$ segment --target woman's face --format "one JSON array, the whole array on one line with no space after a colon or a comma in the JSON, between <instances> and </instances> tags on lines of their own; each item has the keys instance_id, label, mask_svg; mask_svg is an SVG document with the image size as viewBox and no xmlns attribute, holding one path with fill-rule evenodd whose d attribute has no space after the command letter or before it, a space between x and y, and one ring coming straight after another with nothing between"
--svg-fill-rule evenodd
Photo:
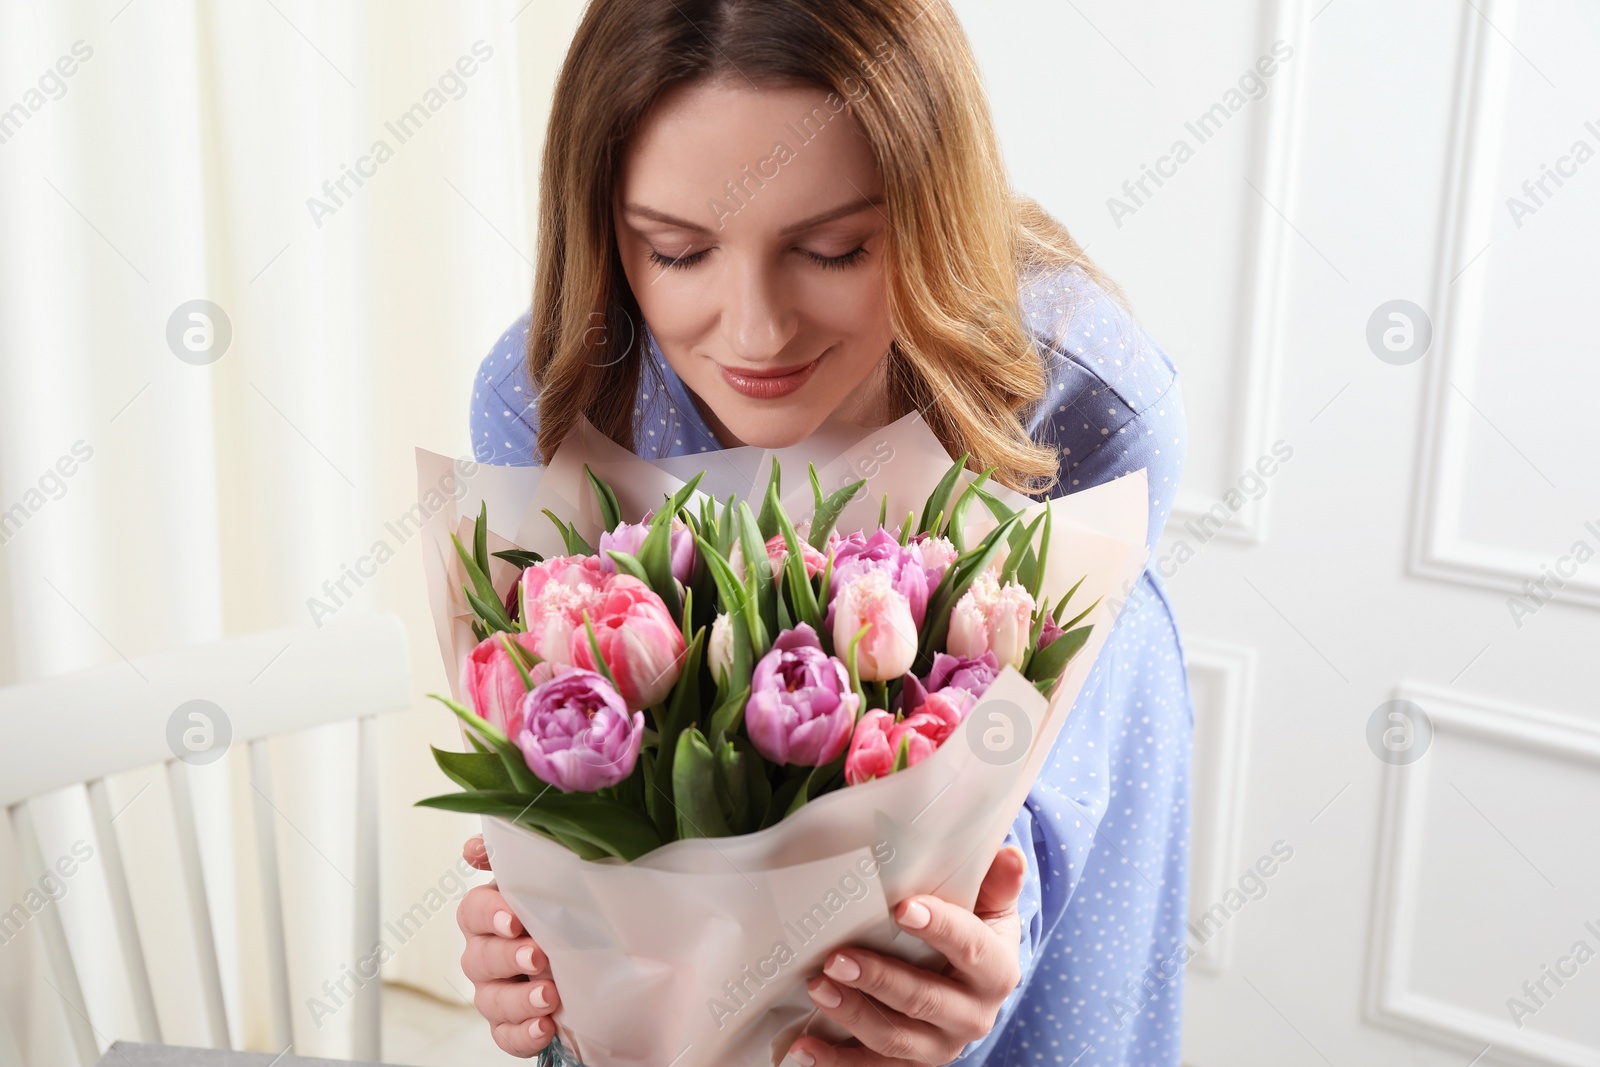
<instances>
[{"instance_id":1,"label":"woman's face","mask_svg":"<svg viewBox=\"0 0 1600 1067\"><path fill-rule=\"evenodd\" d=\"M887 308L883 248L886 226L881 177L868 142L840 98L816 87L754 89L746 82L699 82L677 87L658 100L627 149L614 213L620 257L639 306L668 363L698 399L701 412L724 446L786 447L809 435L830 415L865 427L882 423L884 359L893 339Z\"/></svg>"}]
</instances>

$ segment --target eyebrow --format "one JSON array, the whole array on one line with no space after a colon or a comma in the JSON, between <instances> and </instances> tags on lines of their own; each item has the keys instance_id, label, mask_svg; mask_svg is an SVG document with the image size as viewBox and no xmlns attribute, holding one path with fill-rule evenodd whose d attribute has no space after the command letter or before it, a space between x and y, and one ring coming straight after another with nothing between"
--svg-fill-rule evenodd
<instances>
[{"instance_id":1,"label":"eyebrow","mask_svg":"<svg viewBox=\"0 0 1600 1067\"><path fill-rule=\"evenodd\" d=\"M870 207L879 208L886 202L882 195L858 199L787 227L780 231L780 236L790 236L860 212ZM640 204L628 203L623 206L624 212L700 234L708 235L714 232L710 228Z\"/></svg>"}]
</instances>

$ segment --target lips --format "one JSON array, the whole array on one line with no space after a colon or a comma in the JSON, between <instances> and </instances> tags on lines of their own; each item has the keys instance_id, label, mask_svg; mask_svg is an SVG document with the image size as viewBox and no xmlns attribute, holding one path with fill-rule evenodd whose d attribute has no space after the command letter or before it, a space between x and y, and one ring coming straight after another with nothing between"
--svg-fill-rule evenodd
<instances>
[{"instance_id":1,"label":"lips","mask_svg":"<svg viewBox=\"0 0 1600 1067\"><path fill-rule=\"evenodd\" d=\"M820 362L819 358L797 368L773 371L759 371L719 366L725 381L737 392L754 399L775 399L790 394L802 387L814 372Z\"/></svg>"}]
</instances>

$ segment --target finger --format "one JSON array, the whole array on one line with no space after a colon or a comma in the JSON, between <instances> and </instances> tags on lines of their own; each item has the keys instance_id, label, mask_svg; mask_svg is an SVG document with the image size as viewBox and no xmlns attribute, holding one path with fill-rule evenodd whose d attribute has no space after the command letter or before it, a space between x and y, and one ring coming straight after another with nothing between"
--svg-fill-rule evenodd
<instances>
[{"instance_id":1,"label":"finger","mask_svg":"<svg viewBox=\"0 0 1600 1067\"><path fill-rule=\"evenodd\" d=\"M513 1022L526 1023L537 1017L548 1016L559 1007L560 1001L554 982L548 979L537 979L530 981L491 981L475 986L474 1005L480 1014L493 1023Z\"/></svg>"},{"instance_id":2,"label":"finger","mask_svg":"<svg viewBox=\"0 0 1600 1067\"><path fill-rule=\"evenodd\" d=\"M481 834L468 837L463 847L463 858L473 867L480 870L489 870L490 868L486 846Z\"/></svg>"},{"instance_id":3,"label":"finger","mask_svg":"<svg viewBox=\"0 0 1600 1067\"><path fill-rule=\"evenodd\" d=\"M954 1055L944 1055L950 1042L940 1031L929 1024L914 1020L874 1002L863 994L821 976L807 983L807 989L814 1004L826 1015L842 1026L865 1047L893 1060L914 1060L924 1064L945 1062Z\"/></svg>"},{"instance_id":4,"label":"finger","mask_svg":"<svg viewBox=\"0 0 1600 1067\"><path fill-rule=\"evenodd\" d=\"M1003 996L1019 981L1016 938L1004 938L989 923L972 912L933 896L916 896L903 901L896 911L896 921L902 929L921 940L945 956L955 977L980 997Z\"/></svg>"},{"instance_id":5,"label":"finger","mask_svg":"<svg viewBox=\"0 0 1600 1067\"><path fill-rule=\"evenodd\" d=\"M892 1060L869 1048L856 1046L841 1047L830 1045L815 1037L802 1037L791 1046L787 1060L804 1067L897 1067L914 1064L918 1067L928 1067L928 1060Z\"/></svg>"},{"instance_id":6,"label":"finger","mask_svg":"<svg viewBox=\"0 0 1600 1067\"><path fill-rule=\"evenodd\" d=\"M523 927L494 885L475 886L465 894L457 910L458 925L466 935L496 935L510 939L521 937L524 933Z\"/></svg>"},{"instance_id":7,"label":"finger","mask_svg":"<svg viewBox=\"0 0 1600 1067\"><path fill-rule=\"evenodd\" d=\"M988 1028L981 1007L967 988L941 974L865 950L852 949L835 953L825 962L824 973L838 984L860 991L887 1008L911 1019L931 1024L941 1031L961 1037L963 1043L987 1032Z\"/></svg>"},{"instance_id":8,"label":"finger","mask_svg":"<svg viewBox=\"0 0 1600 1067\"><path fill-rule=\"evenodd\" d=\"M548 959L541 949L529 938L507 939L496 936L474 935L468 938L461 959L462 972L475 984L487 981L514 979L544 975L548 967Z\"/></svg>"},{"instance_id":9,"label":"finger","mask_svg":"<svg viewBox=\"0 0 1600 1067\"><path fill-rule=\"evenodd\" d=\"M989 919L1015 910L1017 902L1026 879L1027 863L1025 855L1015 844L1004 848L996 855L980 887L973 910L980 918Z\"/></svg>"},{"instance_id":10,"label":"finger","mask_svg":"<svg viewBox=\"0 0 1600 1067\"><path fill-rule=\"evenodd\" d=\"M520 1057L530 1057L543 1050L550 1042L553 1036L553 1025L548 1019L541 1017L527 1023L499 1023L491 1027L491 1033L497 1045L505 1052Z\"/></svg>"}]
</instances>

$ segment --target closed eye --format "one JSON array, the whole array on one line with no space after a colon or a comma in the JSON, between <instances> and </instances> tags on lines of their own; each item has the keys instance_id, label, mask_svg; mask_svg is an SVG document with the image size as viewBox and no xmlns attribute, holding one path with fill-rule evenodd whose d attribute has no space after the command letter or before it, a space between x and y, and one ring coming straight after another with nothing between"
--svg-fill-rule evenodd
<instances>
[{"instance_id":1,"label":"closed eye","mask_svg":"<svg viewBox=\"0 0 1600 1067\"><path fill-rule=\"evenodd\" d=\"M824 269L843 270L855 265L865 258L868 253L864 244L853 251L837 257L822 256L806 250L798 250L807 258ZM710 253L710 249L688 255L676 257L663 256L650 248L648 255L651 263L663 269L682 270L691 268L699 264Z\"/></svg>"}]
</instances>

